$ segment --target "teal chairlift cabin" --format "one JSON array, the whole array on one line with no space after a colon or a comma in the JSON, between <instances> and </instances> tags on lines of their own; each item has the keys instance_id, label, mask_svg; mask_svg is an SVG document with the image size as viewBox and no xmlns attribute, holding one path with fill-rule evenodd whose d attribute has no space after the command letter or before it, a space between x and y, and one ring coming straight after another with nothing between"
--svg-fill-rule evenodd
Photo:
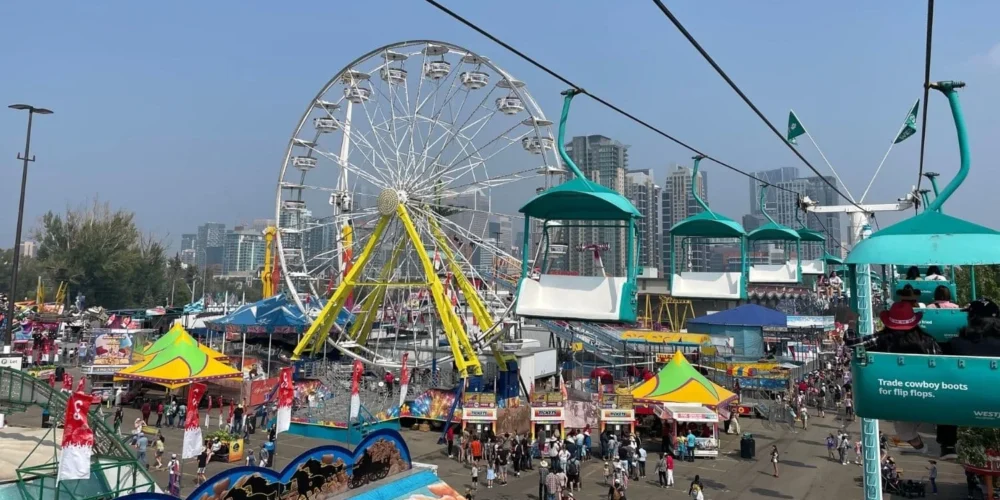
<instances>
[{"instance_id":1,"label":"teal chairlift cabin","mask_svg":"<svg viewBox=\"0 0 1000 500\"><path fill-rule=\"evenodd\" d=\"M751 257L748 272L748 283L787 284L800 283L802 275L801 262L801 237L799 232L776 222L767 212L765 204L767 185L761 185L759 202L761 211L768 221L767 223L749 233L747 239L750 246L750 255L754 255L755 243L778 243L782 246L784 257L780 264L772 264L769 257L767 264L755 264ZM789 246L794 242L795 260L790 260L789 255Z\"/></svg>"},{"instance_id":2,"label":"teal chairlift cabin","mask_svg":"<svg viewBox=\"0 0 1000 500\"><path fill-rule=\"evenodd\" d=\"M724 216L714 213L698 194L697 179L700 162L705 156L695 156L692 172L691 190L694 198L703 211L679 222L670 228L669 242L670 248L670 284L671 296L678 298L696 298L742 300L747 300L747 235L742 225ZM707 239L726 239L739 241L740 259L737 271L726 270L719 272L694 271L691 267L692 261L688 257L691 241L707 244ZM681 238L682 252L676 252L676 241Z\"/></svg>"},{"instance_id":3,"label":"teal chairlift cabin","mask_svg":"<svg viewBox=\"0 0 1000 500\"><path fill-rule=\"evenodd\" d=\"M858 415L866 418L978 427L1000 427L1000 412L994 411L997 399L995 389L1000 382L1000 358L865 352L864 347L857 347L853 357L854 400ZM963 115L956 90L965 85L959 82L937 82L931 87L947 95L957 131L961 164L957 175L922 213L879 231L857 244L845 261L851 269L885 263L925 266L935 265L964 266L1000 264L1000 232L943 213L939 210L966 178L970 169L969 145ZM941 344L955 335L968 322L963 310L923 309L924 321L939 322L947 315L951 331L933 334ZM859 329L863 335L871 332L871 314L864 301L859 301ZM866 273L855 273L860 278L853 284L859 293L867 293Z\"/></svg>"},{"instance_id":4,"label":"teal chairlift cabin","mask_svg":"<svg viewBox=\"0 0 1000 500\"><path fill-rule=\"evenodd\" d=\"M566 124L571 101L580 90L572 89L562 93L565 97L559 126L557 146L560 158L574 175L573 179L548 189L537 195L519 210L525 216L522 255L529 256L531 219L542 220L543 236L537 251L545 254L541 259L537 254L534 261L543 263L538 272L529 268L529 258L522 259L522 272L516 296L515 313L522 317L546 319L575 320L592 322L635 323L637 316L638 239L636 235L638 221L642 216L632 203L621 194L587 179L566 152L564 145ZM559 231L574 228L605 228L624 229L627 233L625 276L578 276L550 273L548 267L548 254L552 245L550 231Z\"/></svg>"}]
</instances>

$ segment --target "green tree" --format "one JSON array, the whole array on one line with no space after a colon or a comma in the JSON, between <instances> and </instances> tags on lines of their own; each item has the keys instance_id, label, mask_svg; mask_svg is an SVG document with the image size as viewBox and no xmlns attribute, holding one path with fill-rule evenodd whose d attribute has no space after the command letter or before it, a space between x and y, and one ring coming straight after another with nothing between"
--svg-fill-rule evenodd
<instances>
[{"instance_id":1,"label":"green tree","mask_svg":"<svg viewBox=\"0 0 1000 500\"><path fill-rule=\"evenodd\" d=\"M42 275L38 259L22 256L19 260L18 271L18 281L16 291L11 294L10 285L14 252L10 249L0 250L0 293L14 297L15 301L20 301L26 299L34 299L38 278ZM50 283L43 277L44 281L47 287Z\"/></svg>"},{"instance_id":2,"label":"green tree","mask_svg":"<svg viewBox=\"0 0 1000 500\"><path fill-rule=\"evenodd\" d=\"M167 262L163 245L151 237L142 235L136 226L133 213L125 210L113 210L108 203L95 200L92 204L74 209L68 208L62 215L49 211L42 217L41 226L34 231L34 238L39 242L38 263L42 273L54 282L68 281L71 294L83 293L87 298L87 303L111 308L146 307L164 303L170 290L166 278Z\"/></svg>"},{"instance_id":3,"label":"green tree","mask_svg":"<svg viewBox=\"0 0 1000 500\"><path fill-rule=\"evenodd\" d=\"M1000 300L1000 265L984 265L975 267L976 289L976 293L977 297L988 297L994 300ZM971 266L963 266L956 271L956 286L958 294L956 302L960 304L967 304L971 299Z\"/></svg>"}]
</instances>

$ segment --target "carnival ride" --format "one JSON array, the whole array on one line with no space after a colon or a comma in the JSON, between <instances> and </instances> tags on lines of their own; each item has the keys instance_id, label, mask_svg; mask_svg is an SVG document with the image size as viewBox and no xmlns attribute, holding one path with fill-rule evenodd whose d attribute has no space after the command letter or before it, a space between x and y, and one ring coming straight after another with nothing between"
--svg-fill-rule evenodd
<instances>
[{"instance_id":1,"label":"carnival ride","mask_svg":"<svg viewBox=\"0 0 1000 500\"><path fill-rule=\"evenodd\" d=\"M587 179L567 153L564 144L566 123L572 99L581 90L572 89L564 92L564 100L557 145L560 157L576 178L546 190L537 195L519 210L525 215L522 255L529 255L531 220L536 219L542 222L542 243L538 246L534 261L543 263L537 277L531 272L527 259L523 260L520 280L515 300L517 316L532 318L634 323L637 316L637 262L636 221L643 216L623 195ZM597 276L575 276L551 273L548 267L548 254L553 243L550 222L557 222L559 229L623 229L627 232L626 239L625 276Z\"/></svg>"},{"instance_id":2,"label":"carnival ride","mask_svg":"<svg viewBox=\"0 0 1000 500\"><path fill-rule=\"evenodd\" d=\"M760 190L760 210L769 222L751 232L746 236L752 254L755 242L778 242L781 246L785 256L784 262L780 264L762 264L750 263L748 271L748 283L797 283L801 282L802 269L801 264L801 237L799 232L778 223L768 214L765 205L767 185L761 185ZM794 262L788 258L789 251L788 245L794 241L796 256Z\"/></svg>"},{"instance_id":3,"label":"carnival ride","mask_svg":"<svg viewBox=\"0 0 1000 500\"><path fill-rule=\"evenodd\" d=\"M699 155L694 157L691 187L692 195L701 208L701 212L679 222L670 228L670 280L671 296L685 298L702 298L744 300L747 298L747 234L740 224L724 216L714 213L697 193L699 164L705 156ZM696 241L709 239L734 239L739 241L741 255L739 271L710 272L693 270L693 262L690 244ZM676 238L681 238L681 252L676 251Z\"/></svg>"},{"instance_id":4,"label":"carnival ride","mask_svg":"<svg viewBox=\"0 0 1000 500\"><path fill-rule=\"evenodd\" d=\"M863 442L866 452L864 473L866 498L881 498L881 478L879 473L877 420L914 421L975 427L997 427L998 414L989 409L995 406L994 387L1000 379L1000 358L981 357L884 353L868 352L862 345L856 348L852 362L855 404L858 416L865 417L862 426ZM958 173L922 213L874 233L857 244L845 260L855 278L852 284L858 297L859 332L863 338L873 335L873 319L869 281L869 265L887 263L923 266L938 265L983 265L1000 263L1000 232L942 213L941 208L967 177L971 167L967 133L957 91L965 83L945 81L930 84L947 97L956 127L961 162ZM938 313L927 308L924 315Z\"/></svg>"},{"instance_id":5,"label":"carnival ride","mask_svg":"<svg viewBox=\"0 0 1000 500\"><path fill-rule=\"evenodd\" d=\"M314 319L294 351L294 359L322 353L326 343L344 355L377 367L399 369L402 351L417 351L412 368L422 368L452 361L461 377L482 375L479 357L488 345L502 367L511 361L499 344L510 327L511 302L489 285L476 260L491 255L513 258L508 247L486 237L487 221L496 214L491 196L503 185L562 171L553 155L551 125L521 82L483 56L446 42L408 41L382 47L360 57L333 77L309 104L290 141L278 188L276 250L285 287L298 306ZM514 173L488 168L502 159L518 159L516 149L524 149L537 164ZM315 219L309 211L321 198L328 195L334 215ZM335 328L335 317L346 307L355 317L345 328ZM436 355L438 322L451 355ZM327 295L319 284L336 282L327 300L313 300ZM332 141L337 151L324 146Z\"/></svg>"}]
</instances>

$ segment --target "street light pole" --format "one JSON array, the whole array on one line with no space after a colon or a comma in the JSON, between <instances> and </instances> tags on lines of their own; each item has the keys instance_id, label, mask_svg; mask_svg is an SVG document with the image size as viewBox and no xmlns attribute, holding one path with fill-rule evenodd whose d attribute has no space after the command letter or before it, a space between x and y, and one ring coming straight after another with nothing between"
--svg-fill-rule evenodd
<instances>
[{"instance_id":1,"label":"street light pole","mask_svg":"<svg viewBox=\"0 0 1000 500\"><path fill-rule=\"evenodd\" d=\"M23 167L18 214L16 228L9 301L6 321L7 329L4 341L5 345L12 345L13 339L13 324L15 313L16 288L19 262L21 250L21 238L28 166L29 162L34 162L35 158L30 155L30 144L33 118L33 114L53 114L49 109L39 108L24 104L13 104L8 107L17 110L27 110L29 115L27 127L25 151L23 157L18 153L17 158L23 161Z\"/></svg>"}]
</instances>

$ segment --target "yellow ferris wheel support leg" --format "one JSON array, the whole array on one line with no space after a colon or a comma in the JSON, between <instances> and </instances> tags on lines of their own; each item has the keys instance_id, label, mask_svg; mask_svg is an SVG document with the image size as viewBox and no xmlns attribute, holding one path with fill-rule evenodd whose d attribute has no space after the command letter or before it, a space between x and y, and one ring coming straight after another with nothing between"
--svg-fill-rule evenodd
<instances>
[{"instance_id":1,"label":"yellow ferris wheel support leg","mask_svg":"<svg viewBox=\"0 0 1000 500\"><path fill-rule=\"evenodd\" d=\"M406 240L401 238L397 243L389 260L384 265L380 272L379 281L382 285L377 285L375 290L363 299L361 310L364 316L362 320L356 321L349 332L349 337L360 345L364 345L369 337L372 325L377 316L379 309L383 303L389 287L386 283L389 279L398 263L399 257L405 247Z\"/></svg>"},{"instance_id":2,"label":"yellow ferris wheel support leg","mask_svg":"<svg viewBox=\"0 0 1000 500\"><path fill-rule=\"evenodd\" d=\"M388 226L389 216L381 216L377 222L372 235L359 257L341 284L327 301L319 315L312 323L309 329L294 349L292 359L298 361L304 352L318 352L320 347L325 341L354 286L355 281L371 258L375 247Z\"/></svg>"},{"instance_id":3,"label":"yellow ferris wheel support leg","mask_svg":"<svg viewBox=\"0 0 1000 500\"><path fill-rule=\"evenodd\" d=\"M442 251L449 270L453 275L459 288L463 293L467 304L482 331L489 331L495 325L495 320L482 300L474 286L465 275L454 253L449 246L447 239L436 220L430 217L429 221L434 237ZM498 328L491 335L490 339L483 340L491 346L492 353L501 371L507 371L507 362L517 359L514 355L502 354L498 341L503 332Z\"/></svg>"},{"instance_id":4,"label":"yellow ferris wheel support leg","mask_svg":"<svg viewBox=\"0 0 1000 500\"><path fill-rule=\"evenodd\" d=\"M470 374L477 376L482 376L482 367L479 360L470 343L461 321L452 307L446 296L444 286L436 273L432 262L424 247L416 228L405 206L401 204L396 207L396 212L414 247L430 286L430 290L447 339L451 348L459 375L464 378Z\"/></svg>"}]
</instances>

